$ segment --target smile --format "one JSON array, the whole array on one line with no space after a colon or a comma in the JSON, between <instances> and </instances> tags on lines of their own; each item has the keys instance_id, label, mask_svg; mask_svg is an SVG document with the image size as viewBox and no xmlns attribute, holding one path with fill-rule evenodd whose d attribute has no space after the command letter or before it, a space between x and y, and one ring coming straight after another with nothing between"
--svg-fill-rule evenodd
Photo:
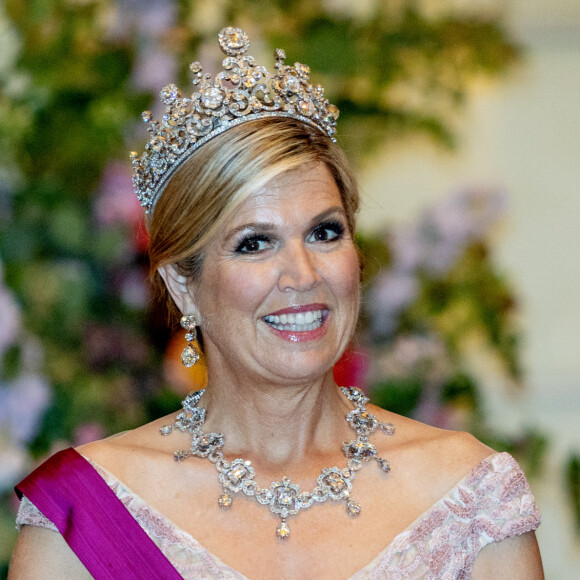
<instances>
[{"instance_id":1,"label":"smile","mask_svg":"<svg viewBox=\"0 0 580 580\"><path fill-rule=\"evenodd\" d=\"M273 315L264 316L264 321L275 329L282 331L304 332L316 330L322 325L324 318L329 312L326 310L316 310L312 311Z\"/></svg>"}]
</instances>

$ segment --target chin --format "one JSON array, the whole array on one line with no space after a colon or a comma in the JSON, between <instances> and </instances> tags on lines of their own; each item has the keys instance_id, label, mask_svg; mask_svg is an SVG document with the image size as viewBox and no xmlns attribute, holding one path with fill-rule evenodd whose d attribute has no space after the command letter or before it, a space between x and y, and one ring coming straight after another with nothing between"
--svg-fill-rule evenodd
<instances>
[{"instance_id":1,"label":"chin","mask_svg":"<svg viewBox=\"0 0 580 580\"><path fill-rule=\"evenodd\" d=\"M340 352L334 351L331 356L325 355L316 351L312 351L293 356L284 357L280 357L275 364L270 363L268 366L270 373L279 377L285 382L301 382L308 381L315 382L329 373L332 373L334 365L341 358L342 350Z\"/></svg>"}]
</instances>

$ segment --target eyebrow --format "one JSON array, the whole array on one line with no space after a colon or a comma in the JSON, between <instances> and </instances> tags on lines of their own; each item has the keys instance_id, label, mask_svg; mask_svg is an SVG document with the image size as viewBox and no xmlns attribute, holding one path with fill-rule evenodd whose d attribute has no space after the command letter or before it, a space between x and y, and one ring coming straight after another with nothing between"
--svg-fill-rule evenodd
<instances>
[{"instance_id":1,"label":"eyebrow","mask_svg":"<svg viewBox=\"0 0 580 580\"><path fill-rule=\"evenodd\" d=\"M272 222L252 222L243 224L232 229L224 239L228 240L246 230L250 230L254 233L269 233L276 229L277 225ZM308 228L312 227L316 224L338 213L346 219L346 212L342 206L334 206L313 217L309 223Z\"/></svg>"},{"instance_id":2,"label":"eyebrow","mask_svg":"<svg viewBox=\"0 0 580 580\"><path fill-rule=\"evenodd\" d=\"M310 223L311 227L317 223L317 222L321 222L325 220L338 213L345 219L347 218L345 210L342 206L334 206L322 212L313 218Z\"/></svg>"}]
</instances>

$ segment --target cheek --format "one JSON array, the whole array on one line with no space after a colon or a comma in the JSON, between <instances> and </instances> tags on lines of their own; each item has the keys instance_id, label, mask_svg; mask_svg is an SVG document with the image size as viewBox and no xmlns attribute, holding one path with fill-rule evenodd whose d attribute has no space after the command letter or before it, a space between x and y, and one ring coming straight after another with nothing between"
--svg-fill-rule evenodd
<instances>
[{"instance_id":1,"label":"cheek","mask_svg":"<svg viewBox=\"0 0 580 580\"><path fill-rule=\"evenodd\" d=\"M256 267L250 268L245 264L237 266L233 265L224 269L210 280L206 280L204 292L205 298L204 303L207 308L206 312L211 312L213 317L219 319L219 315L227 312L230 317L229 323L233 323L237 312L241 315L253 314L272 289L272 269Z\"/></svg>"},{"instance_id":2,"label":"cheek","mask_svg":"<svg viewBox=\"0 0 580 580\"><path fill-rule=\"evenodd\" d=\"M238 302L240 309L253 312L265 299L271 292L276 283L276 277L274 268L263 264L243 264L238 267L233 269L227 281L223 282L229 285L230 289L229 293L233 300Z\"/></svg>"},{"instance_id":3,"label":"cheek","mask_svg":"<svg viewBox=\"0 0 580 580\"><path fill-rule=\"evenodd\" d=\"M341 309L346 316L353 319L348 321L354 326L358 317L360 298L360 272L358 255L354 246L351 250L345 251L340 260L334 260L331 267L328 270L328 280L331 287Z\"/></svg>"},{"instance_id":4,"label":"cheek","mask_svg":"<svg viewBox=\"0 0 580 580\"><path fill-rule=\"evenodd\" d=\"M360 293L360 269L358 255L356 250L353 246L352 249L345 253L343 259L337 262L332 270L335 283L341 290L341 294L352 297L358 304L358 297Z\"/></svg>"}]
</instances>

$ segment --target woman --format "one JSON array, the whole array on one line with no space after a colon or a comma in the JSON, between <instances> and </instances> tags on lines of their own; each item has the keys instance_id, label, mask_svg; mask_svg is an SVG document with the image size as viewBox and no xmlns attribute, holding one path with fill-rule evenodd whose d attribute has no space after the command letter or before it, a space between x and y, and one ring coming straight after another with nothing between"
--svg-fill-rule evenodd
<instances>
[{"instance_id":1,"label":"woman","mask_svg":"<svg viewBox=\"0 0 580 580\"><path fill-rule=\"evenodd\" d=\"M220 34L225 69L213 82L193 63L196 89L192 99L185 99L173 84L161 91L168 110L161 123L144 114L151 136L144 156L133 155L136 191L149 216L151 268L163 281L162 290L188 332L182 359L187 366L197 362L196 336L207 360L207 392L188 395L183 412L53 458L17 487L24 496L18 520L22 528L11 566L11 578L172 578L494 578L543 578L534 531L540 518L525 478L509 454L497 454L467 434L436 429L372 406L357 389L338 389L331 371L353 336L359 308L359 261L353 239L358 198L355 181L339 148L332 142L338 110L326 101L321 88L309 85L306 65L285 66L283 51L276 51L276 70L272 74L245 55L247 38L241 30L228 28Z\"/></svg>"}]
</instances>

